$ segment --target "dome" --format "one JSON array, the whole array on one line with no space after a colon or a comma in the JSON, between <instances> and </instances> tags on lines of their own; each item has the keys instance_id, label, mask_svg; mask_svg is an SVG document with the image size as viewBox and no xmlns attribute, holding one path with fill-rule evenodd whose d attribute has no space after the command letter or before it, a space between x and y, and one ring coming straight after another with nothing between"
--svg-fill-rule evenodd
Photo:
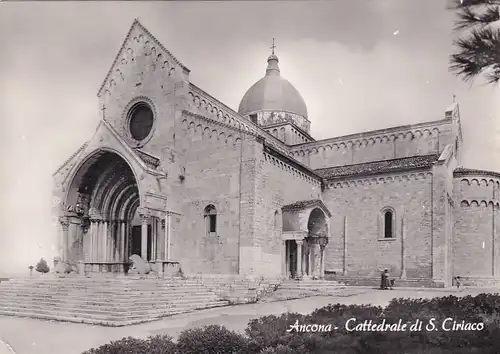
<instances>
[{"instance_id":1,"label":"dome","mask_svg":"<svg viewBox=\"0 0 500 354\"><path fill-rule=\"evenodd\" d=\"M254 112L261 111L277 111L293 113L301 116L307 118L307 107L302 97L295 87L287 80L280 76L280 70L278 64L279 61L276 55L273 54L267 59L268 65L265 76L254 84L244 95L240 103L238 111L242 115L247 115Z\"/></svg>"}]
</instances>

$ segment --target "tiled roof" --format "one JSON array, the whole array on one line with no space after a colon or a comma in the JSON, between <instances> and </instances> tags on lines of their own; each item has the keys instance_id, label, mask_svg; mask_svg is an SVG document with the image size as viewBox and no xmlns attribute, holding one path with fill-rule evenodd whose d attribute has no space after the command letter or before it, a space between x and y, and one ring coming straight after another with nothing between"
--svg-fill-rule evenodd
<instances>
[{"instance_id":1,"label":"tiled roof","mask_svg":"<svg viewBox=\"0 0 500 354\"><path fill-rule=\"evenodd\" d=\"M474 176L472 175L490 177L500 178L500 173L491 171L480 170L474 169L469 169L461 167L455 169L453 173L454 177L467 176Z\"/></svg>"},{"instance_id":2,"label":"tiled roof","mask_svg":"<svg viewBox=\"0 0 500 354\"><path fill-rule=\"evenodd\" d=\"M364 176L403 171L416 169L429 168L439 159L439 154L434 154L430 155L417 156L365 163L318 169L314 170L318 175L326 179L334 179L360 175Z\"/></svg>"},{"instance_id":3,"label":"tiled roof","mask_svg":"<svg viewBox=\"0 0 500 354\"><path fill-rule=\"evenodd\" d=\"M325 211L329 218L330 216L331 218L331 214L328 209L323 202L319 199L312 199L314 200L310 200L298 201L294 203L286 205L282 207L282 211L292 211L301 210L317 206L319 206Z\"/></svg>"}]
</instances>

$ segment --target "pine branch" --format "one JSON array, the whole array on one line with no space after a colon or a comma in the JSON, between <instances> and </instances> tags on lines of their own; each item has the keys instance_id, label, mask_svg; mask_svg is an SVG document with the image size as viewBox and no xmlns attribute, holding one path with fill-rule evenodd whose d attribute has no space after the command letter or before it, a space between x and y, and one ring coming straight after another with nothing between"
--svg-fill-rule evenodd
<instances>
[{"instance_id":1,"label":"pine branch","mask_svg":"<svg viewBox=\"0 0 500 354\"><path fill-rule=\"evenodd\" d=\"M465 81L470 81L487 70L491 71L486 74L489 83L499 82L500 78L500 29L493 29L489 27L478 29L474 29L469 36L463 37L455 41L454 45L458 48L458 52L452 55L450 61L450 70L463 77Z\"/></svg>"},{"instance_id":2,"label":"pine branch","mask_svg":"<svg viewBox=\"0 0 500 354\"><path fill-rule=\"evenodd\" d=\"M452 2L450 8L451 9L455 10L460 9L465 7L468 8L474 8L488 6L493 6L500 5L500 0L452 0Z\"/></svg>"},{"instance_id":3,"label":"pine branch","mask_svg":"<svg viewBox=\"0 0 500 354\"><path fill-rule=\"evenodd\" d=\"M494 6L488 5L484 11L480 13L476 10L474 10L470 7L464 7L460 8L457 14L458 19L455 23L455 30L460 31L478 26L485 26L500 20L500 6Z\"/></svg>"}]
</instances>

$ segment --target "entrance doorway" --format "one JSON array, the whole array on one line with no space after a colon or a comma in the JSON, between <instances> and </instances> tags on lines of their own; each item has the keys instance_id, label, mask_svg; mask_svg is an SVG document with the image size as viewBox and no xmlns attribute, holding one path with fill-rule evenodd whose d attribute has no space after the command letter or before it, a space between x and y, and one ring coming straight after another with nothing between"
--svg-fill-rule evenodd
<instances>
[{"instance_id":1,"label":"entrance doorway","mask_svg":"<svg viewBox=\"0 0 500 354\"><path fill-rule=\"evenodd\" d=\"M142 254L142 229L140 225L136 226L132 226L131 250L131 255L134 254L141 256ZM148 225L147 230L148 237L147 238L147 261L151 260L151 240L152 234L151 229L151 225Z\"/></svg>"},{"instance_id":2,"label":"entrance doorway","mask_svg":"<svg viewBox=\"0 0 500 354\"><path fill-rule=\"evenodd\" d=\"M286 242L285 240L286 254L286 276L292 278L296 277L297 269L297 245L295 241L293 240L287 240Z\"/></svg>"}]
</instances>

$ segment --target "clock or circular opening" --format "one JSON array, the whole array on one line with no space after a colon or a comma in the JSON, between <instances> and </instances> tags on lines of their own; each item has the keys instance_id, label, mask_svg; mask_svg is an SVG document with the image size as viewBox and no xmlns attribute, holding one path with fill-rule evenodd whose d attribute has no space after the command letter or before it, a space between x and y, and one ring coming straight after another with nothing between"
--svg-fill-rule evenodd
<instances>
[{"instance_id":1,"label":"clock or circular opening","mask_svg":"<svg viewBox=\"0 0 500 354\"><path fill-rule=\"evenodd\" d=\"M141 141L147 138L152 130L154 121L153 112L149 105L145 103L141 102L134 105L131 109L129 115L129 124L130 134L134 140Z\"/></svg>"}]
</instances>

